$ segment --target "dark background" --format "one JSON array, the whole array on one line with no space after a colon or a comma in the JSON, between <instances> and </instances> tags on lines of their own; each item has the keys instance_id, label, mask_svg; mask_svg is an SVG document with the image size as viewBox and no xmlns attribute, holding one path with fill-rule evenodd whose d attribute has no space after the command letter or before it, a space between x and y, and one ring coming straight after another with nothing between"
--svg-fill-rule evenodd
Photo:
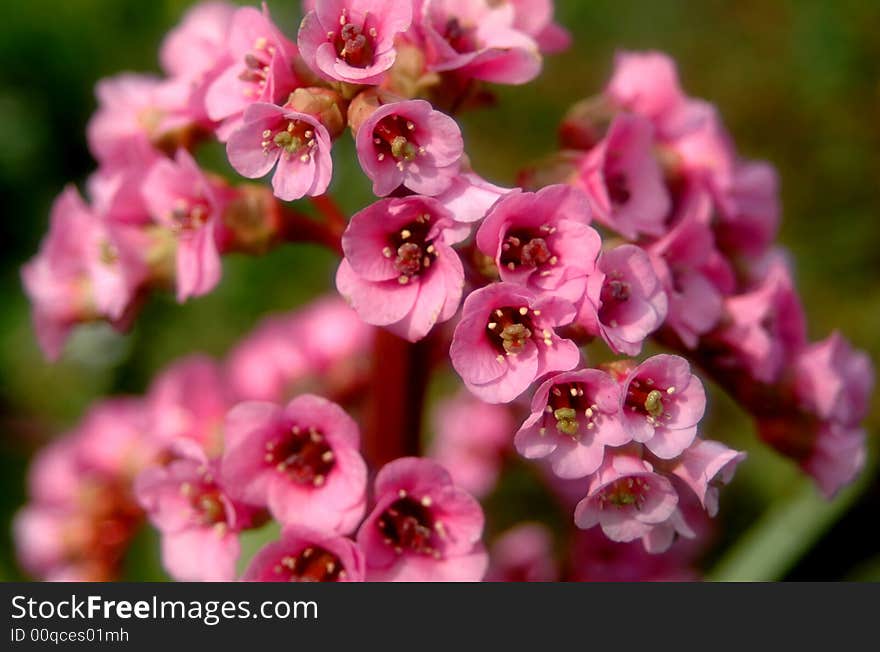
<instances>
[{"instance_id":1,"label":"dark background","mask_svg":"<svg viewBox=\"0 0 880 652\"><path fill-rule=\"evenodd\" d=\"M555 148L555 126L568 104L598 91L608 76L615 48L665 50L677 58L686 91L717 103L742 155L771 160L781 172L783 205L782 242L792 250L813 340L839 327L854 344L880 360L880 53L880 3L853 2L641 2L560 0L557 10L560 21L572 31L576 43L568 53L548 58L543 76L529 86L498 88L499 106L462 116L466 145L477 171L498 183L511 184L518 168ZM0 23L0 365L0 579L20 578L8 534L11 515L24 502L24 473L29 455L52 435L75 423L89 403L105 393L142 392L157 369L193 349L221 355L266 312L289 309L329 287L334 262L325 254L308 248L285 248L259 260L236 256L225 259L223 284L211 295L178 307L170 296L153 298L131 335L122 338L99 326L78 331L61 364L47 365L37 350L19 280L19 266L35 253L47 226L49 205L67 181L82 182L94 166L85 146L85 124L95 105L92 88L99 78L126 70L157 72L157 50L162 36L191 4L185 1L33 0L27 3L2 2ZM872 454L865 480L830 506L823 503L792 466L757 443L746 418L717 391L703 433L749 451L749 459L722 498L719 539L703 563L712 578L880 579L880 550L875 535L880 496L874 465L879 416L876 401L868 426ZM336 172L332 188L347 211L368 203L368 186L356 166L348 138L334 148ZM160 578L152 535L145 534L129 559L130 578ZM299 10L295 0L268 2L278 26L295 39Z\"/></svg>"}]
</instances>

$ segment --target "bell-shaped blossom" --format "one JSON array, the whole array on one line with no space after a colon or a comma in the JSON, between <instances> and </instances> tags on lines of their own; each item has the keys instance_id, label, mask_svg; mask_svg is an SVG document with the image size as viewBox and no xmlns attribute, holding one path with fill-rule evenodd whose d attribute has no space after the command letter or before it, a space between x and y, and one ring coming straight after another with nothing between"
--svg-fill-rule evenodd
<instances>
[{"instance_id":1,"label":"bell-shaped blossom","mask_svg":"<svg viewBox=\"0 0 880 652\"><path fill-rule=\"evenodd\" d=\"M462 317L454 332L450 353L452 364L470 391L482 400L491 403L507 403L521 394L537 379L549 372L570 370L578 364L580 357L578 347L570 340L561 338L553 329L571 323L576 311L571 303L553 296L539 295L527 288L511 283L502 282L489 285L470 294L464 303Z\"/></svg>"},{"instance_id":2,"label":"bell-shaped blossom","mask_svg":"<svg viewBox=\"0 0 880 652\"><path fill-rule=\"evenodd\" d=\"M479 503L469 494L454 485L448 472L435 462L421 458L406 457L391 461L379 471L375 481L375 506L358 531L357 540L366 557L368 581L480 581L487 570L488 557L481 543L484 519Z\"/></svg>"},{"instance_id":3,"label":"bell-shaped blossom","mask_svg":"<svg viewBox=\"0 0 880 652\"><path fill-rule=\"evenodd\" d=\"M182 581L229 581L235 578L237 561L240 551L238 532L250 525L255 514L252 508L232 500L218 483L216 464L199 459L179 458L164 466L151 467L142 472L134 484L137 498L153 524L162 534L161 546L163 566L173 578Z\"/></svg>"},{"instance_id":4,"label":"bell-shaped blossom","mask_svg":"<svg viewBox=\"0 0 880 652\"><path fill-rule=\"evenodd\" d=\"M288 201L300 198L306 195L314 196L323 194L327 189L332 176L331 140L328 131L315 116L272 104L257 101L246 109L241 126L231 134L227 143L227 154L231 165L242 175L249 178L261 178L275 168L272 185L275 196Z\"/></svg>"},{"instance_id":5,"label":"bell-shaped blossom","mask_svg":"<svg viewBox=\"0 0 880 652\"><path fill-rule=\"evenodd\" d=\"M607 457L598 471L590 480L587 494L575 508L574 521L579 528L586 529L599 525L606 536L613 541L626 542L642 539L644 546L649 550L653 547L650 539L654 530L663 527L674 517L678 503L678 494L668 478L655 472L651 464L637 456L624 453L618 453Z\"/></svg>"},{"instance_id":6,"label":"bell-shaped blossom","mask_svg":"<svg viewBox=\"0 0 880 652\"><path fill-rule=\"evenodd\" d=\"M512 5L514 9L514 28L534 38L541 52L549 54L556 53L566 50L571 44L571 35L569 31L554 21L554 0L504 0Z\"/></svg>"},{"instance_id":7,"label":"bell-shaped blossom","mask_svg":"<svg viewBox=\"0 0 880 652\"><path fill-rule=\"evenodd\" d=\"M830 499L841 489L851 483L864 467L867 458L866 433L862 428L844 426L835 422L816 423L812 438L812 450L800 463L801 468L812 477L824 495Z\"/></svg>"},{"instance_id":8,"label":"bell-shaped blossom","mask_svg":"<svg viewBox=\"0 0 880 652\"><path fill-rule=\"evenodd\" d=\"M271 103L282 103L300 83L294 71L294 62L297 55L296 46L283 35L273 23L265 5L262 12L252 7L240 7L232 16L228 32L225 39L226 51L218 65L220 69L205 93L205 107L210 120L223 123L217 134L223 142L239 124L243 113L248 106L256 102Z\"/></svg>"},{"instance_id":9,"label":"bell-shaped blossom","mask_svg":"<svg viewBox=\"0 0 880 652\"><path fill-rule=\"evenodd\" d=\"M479 498L488 494L497 482L505 455L511 450L511 435L515 427L512 415L506 406L487 404L473 397L469 392L461 391L456 396L440 401L432 411L432 421L434 428L434 436L431 442L430 457L438 462L450 472L456 485Z\"/></svg>"},{"instance_id":10,"label":"bell-shaped blossom","mask_svg":"<svg viewBox=\"0 0 880 652\"><path fill-rule=\"evenodd\" d=\"M298 43L302 57L312 70L327 80L359 84L374 84L379 82L396 59L395 39L397 35L407 31L412 23L412 3L387 0L316 0L313 9L307 13L299 29Z\"/></svg>"},{"instance_id":11,"label":"bell-shaped blossom","mask_svg":"<svg viewBox=\"0 0 880 652\"><path fill-rule=\"evenodd\" d=\"M638 355L646 337L660 327L667 315L668 303L666 294L655 270L649 254L638 246L626 244L604 252L600 255L596 271L587 280L586 292L575 322L590 334L600 335L613 351L632 356Z\"/></svg>"},{"instance_id":12,"label":"bell-shaped blossom","mask_svg":"<svg viewBox=\"0 0 880 652\"><path fill-rule=\"evenodd\" d=\"M259 582L362 582L365 577L365 560L359 546L349 538L292 525L283 529L279 540L267 544L256 553L242 577L242 581Z\"/></svg>"},{"instance_id":13,"label":"bell-shaped blossom","mask_svg":"<svg viewBox=\"0 0 880 652\"><path fill-rule=\"evenodd\" d=\"M435 198L451 212L454 220L464 226L480 221L484 218L494 203L501 197L509 193L511 189L498 186L482 178L469 170L464 170L453 178L449 188ZM469 233L469 229L465 229L464 233Z\"/></svg>"},{"instance_id":14,"label":"bell-shaped blossom","mask_svg":"<svg viewBox=\"0 0 880 652\"><path fill-rule=\"evenodd\" d=\"M620 446L631 440L620 419L620 386L610 375L597 369L584 369L557 374L545 381L534 394L531 405L531 414L515 435L515 446L523 456L531 459L548 458L554 473L562 478L581 478L595 472L602 463L606 446Z\"/></svg>"},{"instance_id":15,"label":"bell-shaped blossom","mask_svg":"<svg viewBox=\"0 0 880 652\"><path fill-rule=\"evenodd\" d=\"M225 428L226 446L222 460L222 478L232 495L248 503L265 505L276 519L285 524L301 524L315 529L345 534L354 530L365 511L367 473L365 464L358 451L360 434L357 425L338 405L315 395L305 394L297 397L284 407L265 402L247 402L237 405L227 416Z\"/></svg>"},{"instance_id":16,"label":"bell-shaped blossom","mask_svg":"<svg viewBox=\"0 0 880 652\"><path fill-rule=\"evenodd\" d=\"M175 282L178 302L210 292L219 282L222 272L218 242L222 235L223 215L233 196L233 191L221 182L209 177L202 171L189 153L180 149L174 160L164 158L157 161L147 174L142 187L143 199L152 218L175 235L177 241Z\"/></svg>"},{"instance_id":17,"label":"bell-shaped blossom","mask_svg":"<svg viewBox=\"0 0 880 652\"><path fill-rule=\"evenodd\" d=\"M721 443L716 441L698 439L690 446L672 463L669 472L684 481L697 497L709 516L715 516L718 511L718 496L720 486L727 484L731 481L738 465L745 459L746 454L732 449Z\"/></svg>"},{"instance_id":18,"label":"bell-shaped blossom","mask_svg":"<svg viewBox=\"0 0 880 652\"><path fill-rule=\"evenodd\" d=\"M145 257L146 239L142 231L129 225L108 221L86 204L74 187L70 186L55 201L52 208L49 232L43 240L39 253L22 268L22 280L33 307L33 316L38 341L46 356L53 360L59 357L69 332L75 324L106 318L120 328L125 328L127 314L133 307L138 290L148 274Z\"/></svg>"},{"instance_id":19,"label":"bell-shaped blossom","mask_svg":"<svg viewBox=\"0 0 880 652\"><path fill-rule=\"evenodd\" d=\"M409 100L383 104L358 126L356 137L357 155L363 170L373 183L373 192L378 196L386 196L402 185L418 194L434 196L446 191L459 170L459 162L463 153L463 143L460 130L455 120L432 107L429 102L422 100Z\"/></svg>"},{"instance_id":20,"label":"bell-shaped blossom","mask_svg":"<svg viewBox=\"0 0 880 652\"><path fill-rule=\"evenodd\" d=\"M647 248L651 255L651 259L668 299L668 311L665 322L689 349L695 348L700 337L714 328L722 316L723 293L716 283L717 274L715 269L720 255L715 248L713 235L707 220L712 203L707 193L694 193L681 199L689 208L684 208L682 218L665 236L653 243Z\"/></svg>"},{"instance_id":21,"label":"bell-shaped blossom","mask_svg":"<svg viewBox=\"0 0 880 652\"><path fill-rule=\"evenodd\" d=\"M690 446L696 436L699 422L704 415L706 402L705 390L699 379L693 374L687 361L679 356L661 354L648 359L635 368L626 378L621 391L621 414L624 427L634 441L643 443L655 455L664 459L670 459L679 455Z\"/></svg>"},{"instance_id":22,"label":"bell-shaped blossom","mask_svg":"<svg viewBox=\"0 0 880 652\"><path fill-rule=\"evenodd\" d=\"M164 71L170 76L189 84L189 104L192 114L209 123L205 107L205 94L209 86L225 68L228 63L226 49L228 32L237 7L224 1L207 0L197 4L187 11L180 23L164 37L159 53L159 60Z\"/></svg>"},{"instance_id":23,"label":"bell-shaped blossom","mask_svg":"<svg viewBox=\"0 0 880 652\"><path fill-rule=\"evenodd\" d=\"M411 341L423 338L436 323L446 321L454 315L460 302L465 273L458 255L450 245L460 237L449 212L432 198L414 196L379 201L354 214L342 238L342 246L345 256L337 272L336 284L340 294L347 299L363 320L374 325L387 327L391 331Z\"/></svg>"},{"instance_id":24,"label":"bell-shaped blossom","mask_svg":"<svg viewBox=\"0 0 880 652\"><path fill-rule=\"evenodd\" d=\"M655 51L634 52L630 51L619 51L615 57L613 74L605 88L605 95L616 107L647 117L665 139L679 134L693 126L696 116L689 110L688 99L681 88L676 64L667 54Z\"/></svg>"},{"instance_id":25,"label":"bell-shaped blossom","mask_svg":"<svg viewBox=\"0 0 880 652\"><path fill-rule=\"evenodd\" d=\"M517 11L511 3L493 3L486 0L463 2L456 0L423 0L416 22L424 43L428 69L440 72L454 71L463 77L505 84L522 84L532 80L539 74L542 64L539 47L533 38L516 27Z\"/></svg>"},{"instance_id":26,"label":"bell-shaped blossom","mask_svg":"<svg viewBox=\"0 0 880 652\"><path fill-rule=\"evenodd\" d=\"M856 426L867 414L874 381L874 372L870 359L866 353L852 348L845 338L837 330L824 340L809 345L800 352L795 361L795 376L796 392L801 405L821 419L833 421L849 426Z\"/></svg>"},{"instance_id":27,"label":"bell-shaped blossom","mask_svg":"<svg viewBox=\"0 0 880 652\"><path fill-rule=\"evenodd\" d=\"M581 299L586 289L587 277L595 271L596 260L601 248L601 237L590 225L590 208L581 190L561 185L552 185L534 193L514 191L506 195L494 204L477 232L476 243L481 252L494 259L501 279L525 286L537 292L545 292L575 303Z\"/></svg>"},{"instance_id":28,"label":"bell-shaped blossom","mask_svg":"<svg viewBox=\"0 0 880 652\"><path fill-rule=\"evenodd\" d=\"M725 251L744 254L750 257L758 257L765 253L777 235L780 219L779 179L775 167L765 162L739 162L734 169L730 189L718 197L719 220L715 227L720 247Z\"/></svg>"},{"instance_id":29,"label":"bell-shaped blossom","mask_svg":"<svg viewBox=\"0 0 880 652\"><path fill-rule=\"evenodd\" d=\"M542 524L526 522L518 525L500 535L490 548L490 565L486 581L511 582L544 582L559 581L559 569L554 556L552 535L548 528Z\"/></svg>"},{"instance_id":30,"label":"bell-shaped blossom","mask_svg":"<svg viewBox=\"0 0 880 652\"><path fill-rule=\"evenodd\" d=\"M725 299L722 326L711 334L711 339L726 348L728 352L720 357L720 363L735 367L742 367L756 380L766 383L771 383L777 380L784 367L806 343L805 317L787 265L783 259L777 257L771 260L760 282L754 289Z\"/></svg>"},{"instance_id":31,"label":"bell-shaped blossom","mask_svg":"<svg viewBox=\"0 0 880 652\"><path fill-rule=\"evenodd\" d=\"M597 145L584 155L578 167L576 183L586 190L596 219L628 239L634 239L639 235L661 236L672 205L660 165L654 154L654 134L652 125L647 119L636 114L620 113L612 122L606 135Z\"/></svg>"},{"instance_id":32,"label":"bell-shaped blossom","mask_svg":"<svg viewBox=\"0 0 880 652\"><path fill-rule=\"evenodd\" d=\"M175 132L184 131L192 126L196 117L190 109L188 82L176 79L161 79L157 77L127 73L101 80L96 87L98 108L87 125L87 139L90 151L101 164L107 166L123 166L138 162L157 146L174 139Z\"/></svg>"},{"instance_id":33,"label":"bell-shaped blossom","mask_svg":"<svg viewBox=\"0 0 880 652\"><path fill-rule=\"evenodd\" d=\"M232 407L233 398L219 364L209 357L201 355L192 355L175 362L154 379L147 397L151 433L161 446L174 449L184 442L194 443L206 452L209 457L215 457L221 452L223 445L222 424L227 411Z\"/></svg>"}]
</instances>

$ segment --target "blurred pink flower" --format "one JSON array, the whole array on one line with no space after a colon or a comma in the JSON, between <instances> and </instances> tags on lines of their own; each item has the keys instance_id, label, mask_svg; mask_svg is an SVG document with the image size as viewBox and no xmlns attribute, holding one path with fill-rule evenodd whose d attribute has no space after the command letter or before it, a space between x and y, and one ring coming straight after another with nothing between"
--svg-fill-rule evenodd
<instances>
[{"instance_id":1,"label":"blurred pink flower","mask_svg":"<svg viewBox=\"0 0 880 652\"><path fill-rule=\"evenodd\" d=\"M559 570L554 556L552 534L546 526L536 523L521 523L500 535L491 547L490 554L490 567L485 581L510 582L544 582L559 581Z\"/></svg>"}]
</instances>

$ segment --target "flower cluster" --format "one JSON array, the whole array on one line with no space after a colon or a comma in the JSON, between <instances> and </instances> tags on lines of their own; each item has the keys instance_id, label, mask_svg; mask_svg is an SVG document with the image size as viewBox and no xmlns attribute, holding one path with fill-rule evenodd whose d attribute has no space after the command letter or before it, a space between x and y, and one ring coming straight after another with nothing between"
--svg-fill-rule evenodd
<instances>
[{"instance_id":1,"label":"flower cluster","mask_svg":"<svg viewBox=\"0 0 880 652\"><path fill-rule=\"evenodd\" d=\"M17 521L24 556L26 567L45 577L113 577L128 538L143 515L161 532L164 567L177 579L282 581L480 580L488 568L479 498L490 494L513 450L535 463L577 527L562 572L548 532L535 524L513 530L495 542L490 579L616 579L690 577L696 538L718 510L719 492L746 455L699 434L707 395L693 368L701 368L755 417L761 438L805 469L828 496L852 480L865 461L863 420L873 385L872 363L837 334L811 345L787 254L775 241L779 223L778 179L771 165L741 158L714 105L684 94L674 62L657 52L620 52L605 90L572 106L559 127L561 150L521 174L518 187L499 187L472 168L455 114L487 99L487 84L524 84L541 72L542 54L566 48L569 34L554 22L551 0L312 0L295 36L274 23L268 11L213 2L195 6L164 41L160 54L164 77L127 74L98 83L99 108L88 126L89 146L100 166L87 183L88 204L72 186L56 200L43 247L22 271L40 343L48 357L58 357L73 326L98 319L127 329L152 289L174 287L179 302L209 292L220 280L223 253L261 254L282 242L315 242L341 255L334 282L343 299L324 299L302 312L269 318L221 364L199 355L180 361L156 379L144 398L101 404L77 431L43 453L34 468L33 502ZM333 179L332 145L347 131L376 200L347 218L327 193ZM446 361L467 389L435 405L429 458L417 457L426 376ZM240 534L272 519L280 526L280 539L263 548L239 575ZM198 146L209 139L223 144L230 167L252 182L232 183L200 167ZM114 491L108 514L95 509L90 496ZM118 535L94 546L108 522ZM638 359L650 344L668 351Z\"/></svg>"}]
</instances>

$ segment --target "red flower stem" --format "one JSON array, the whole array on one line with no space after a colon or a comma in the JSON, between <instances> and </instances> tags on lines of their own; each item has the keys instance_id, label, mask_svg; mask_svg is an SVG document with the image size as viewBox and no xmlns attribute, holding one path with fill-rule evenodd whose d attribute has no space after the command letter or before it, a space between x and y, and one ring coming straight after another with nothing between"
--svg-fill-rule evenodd
<instances>
[{"instance_id":1,"label":"red flower stem","mask_svg":"<svg viewBox=\"0 0 880 652\"><path fill-rule=\"evenodd\" d=\"M347 217L329 194L324 194L309 198L312 204L325 219L328 225L341 233L345 228L347 224Z\"/></svg>"},{"instance_id":2,"label":"red flower stem","mask_svg":"<svg viewBox=\"0 0 880 652\"><path fill-rule=\"evenodd\" d=\"M365 416L364 453L369 464L375 469L399 457L420 454L420 439L423 410L433 339L429 337L417 343L410 343L384 330L377 330L372 361L373 366L369 398Z\"/></svg>"},{"instance_id":3,"label":"red flower stem","mask_svg":"<svg viewBox=\"0 0 880 652\"><path fill-rule=\"evenodd\" d=\"M341 237L345 227L344 222L342 224L317 221L286 206L282 206L278 231L281 240L285 242L304 242L318 244L326 247L337 254L342 255Z\"/></svg>"}]
</instances>

